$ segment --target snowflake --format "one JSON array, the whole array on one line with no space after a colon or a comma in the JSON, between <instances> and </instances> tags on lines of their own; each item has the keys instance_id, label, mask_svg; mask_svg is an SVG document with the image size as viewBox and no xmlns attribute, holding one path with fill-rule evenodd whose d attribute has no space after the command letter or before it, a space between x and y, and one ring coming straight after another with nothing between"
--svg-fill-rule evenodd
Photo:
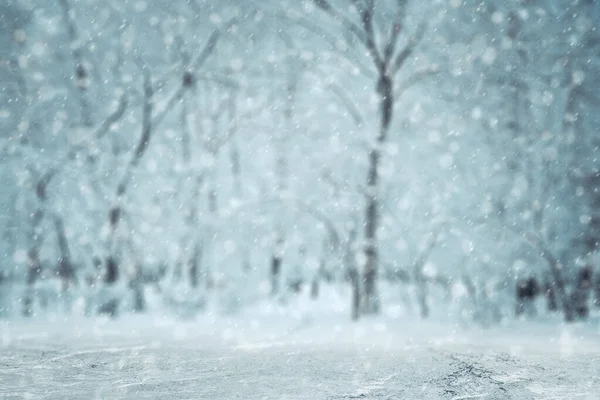
<instances>
[{"instance_id":1,"label":"snowflake","mask_svg":"<svg viewBox=\"0 0 600 400\"><path fill-rule=\"evenodd\" d=\"M134 8L136 12L141 12L145 11L148 7L148 5L146 1L139 1L135 3Z\"/></svg>"},{"instance_id":2,"label":"snowflake","mask_svg":"<svg viewBox=\"0 0 600 400\"><path fill-rule=\"evenodd\" d=\"M497 11L492 14L491 19L494 24L501 24L504 20L504 16L502 12L498 11Z\"/></svg>"},{"instance_id":3,"label":"snowflake","mask_svg":"<svg viewBox=\"0 0 600 400\"><path fill-rule=\"evenodd\" d=\"M490 65L494 63L495 59L496 59L497 53L496 49L492 47L488 47L484 52L481 57L482 62L486 65Z\"/></svg>"}]
</instances>

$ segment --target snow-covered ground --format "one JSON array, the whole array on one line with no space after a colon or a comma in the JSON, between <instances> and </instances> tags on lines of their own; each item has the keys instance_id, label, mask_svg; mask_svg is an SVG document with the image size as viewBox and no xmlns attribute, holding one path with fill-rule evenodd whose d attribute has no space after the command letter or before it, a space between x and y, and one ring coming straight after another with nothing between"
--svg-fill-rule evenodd
<instances>
[{"instance_id":1,"label":"snow-covered ground","mask_svg":"<svg viewBox=\"0 0 600 400\"><path fill-rule=\"evenodd\" d=\"M116 320L51 317L44 319L0 321L0 399L142 399L456 399L598 399L600 395L600 336L597 322L564 326L559 323L515 321L494 329L467 328L449 323L438 324L407 319L381 317L350 323L343 314L297 314L284 307L265 306L231 318L204 316L185 321L164 317L136 316Z\"/></svg>"}]
</instances>

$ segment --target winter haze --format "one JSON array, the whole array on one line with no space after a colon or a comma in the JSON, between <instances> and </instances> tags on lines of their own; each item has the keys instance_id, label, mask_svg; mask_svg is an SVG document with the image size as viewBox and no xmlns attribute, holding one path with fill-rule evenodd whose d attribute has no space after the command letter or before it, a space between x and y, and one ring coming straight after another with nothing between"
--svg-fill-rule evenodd
<instances>
[{"instance_id":1,"label":"winter haze","mask_svg":"<svg viewBox=\"0 0 600 400\"><path fill-rule=\"evenodd\" d=\"M588 0L2 0L0 10L0 398L377 399L597 399L600 390L600 2Z\"/></svg>"}]
</instances>

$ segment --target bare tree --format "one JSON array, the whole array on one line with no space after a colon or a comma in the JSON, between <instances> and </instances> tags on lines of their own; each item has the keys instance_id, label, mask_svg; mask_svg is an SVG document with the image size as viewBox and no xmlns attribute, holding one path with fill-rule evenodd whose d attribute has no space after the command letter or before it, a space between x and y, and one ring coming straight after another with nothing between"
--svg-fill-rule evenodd
<instances>
[{"instance_id":1,"label":"bare tree","mask_svg":"<svg viewBox=\"0 0 600 400\"><path fill-rule=\"evenodd\" d=\"M68 0L60 0L60 5L63 12L63 18L65 22L72 56L74 65L74 82L77 92L81 124L86 127L92 127L93 123L92 110L88 94L89 80L89 73L86 67L84 59L82 46L83 44L78 34L74 18L75 18L74 10L70 6Z\"/></svg>"},{"instance_id":2,"label":"bare tree","mask_svg":"<svg viewBox=\"0 0 600 400\"><path fill-rule=\"evenodd\" d=\"M365 249L364 290L361 297L361 311L366 314L377 313L379 309L379 302L376 288L378 256L378 246L377 233L379 225L380 204L379 193L380 178L379 171L382 155L382 147L387 141L394 114L394 108L399 94L397 90L399 73L412 58L426 31L426 23L421 23L412 35L406 35L406 28L408 1L402 0L394 2L395 16L387 28L385 40L376 35L375 25L377 1L371 0L348 0L356 15L357 22L326 0L313 0L314 4L342 27L342 34L349 31L368 54L373 64L376 74L375 91L379 101L378 111L379 117L379 125L375 143L368 151L369 164L366 184L367 190L367 204L365 212ZM412 84L431 74L435 70L425 70L417 73L406 81ZM399 46L399 39L402 34L408 37L403 47ZM401 89L406 89L406 85L400 84Z\"/></svg>"}]
</instances>

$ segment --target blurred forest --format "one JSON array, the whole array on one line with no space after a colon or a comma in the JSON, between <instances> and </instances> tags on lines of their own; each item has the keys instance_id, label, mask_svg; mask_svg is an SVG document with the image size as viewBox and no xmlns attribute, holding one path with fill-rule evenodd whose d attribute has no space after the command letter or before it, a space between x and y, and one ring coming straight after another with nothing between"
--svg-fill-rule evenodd
<instances>
[{"instance_id":1,"label":"blurred forest","mask_svg":"<svg viewBox=\"0 0 600 400\"><path fill-rule=\"evenodd\" d=\"M192 316L210 309L229 314L261 301L284 302L304 294L318 300L324 291L339 288L347 293L349 319L379 313L394 300L421 318L457 315L488 325L516 315L555 314L569 321L584 318L600 305L600 3L593 0L170 0L56 0L2 0L0 14L0 317L37 316L50 312L119 315L168 309L173 315Z\"/></svg>"}]
</instances>

